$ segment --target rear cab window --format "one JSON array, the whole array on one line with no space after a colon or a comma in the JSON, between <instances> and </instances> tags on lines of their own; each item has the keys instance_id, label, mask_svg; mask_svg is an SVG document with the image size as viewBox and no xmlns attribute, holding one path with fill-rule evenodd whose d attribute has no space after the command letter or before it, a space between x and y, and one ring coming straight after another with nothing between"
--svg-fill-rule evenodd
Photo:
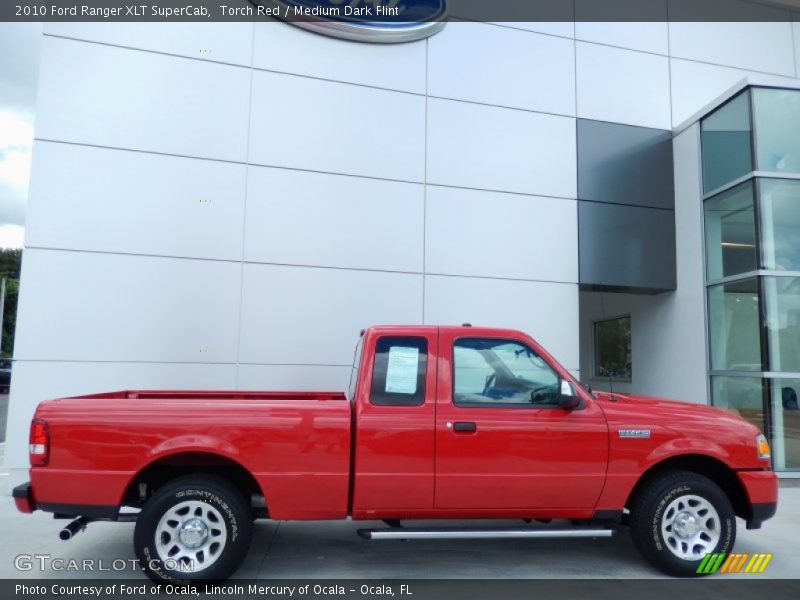
<instances>
[{"instance_id":1,"label":"rear cab window","mask_svg":"<svg viewBox=\"0 0 800 600\"><path fill-rule=\"evenodd\" d=\"M421 337L401 336L386 336L378 338L376 344L370 398L370 403L377 406L421 406L425 401L425 387L428 353L427 340Z\"/></svg>"}]
</instances>

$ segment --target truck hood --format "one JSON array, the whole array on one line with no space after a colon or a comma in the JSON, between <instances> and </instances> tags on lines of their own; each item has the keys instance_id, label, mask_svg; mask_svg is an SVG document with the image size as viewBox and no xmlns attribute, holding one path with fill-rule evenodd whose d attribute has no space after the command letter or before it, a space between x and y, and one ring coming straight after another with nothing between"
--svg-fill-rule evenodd
<instances>
[{"instance_id":1,"label":"truck hood","mask_svg":"<svg viewBox=\"0 0 800 600\"><path fill-rule=\"evenodd\" d=\"M594 392L595 399L599 401L608 418L638 421L646 420L655 423L673 422L677 424L690 422L703 421L717 428L727 426L740 430L745 428L756 436L759 432L758 428L733 412L714 407L688 402L628 394L601 392Z\"/></svg>"},{"instance_id":2,"label":"truck hood","mask_svg":"<svg viewBox=\"0 0 800 600\"><path fill-rule=\"evenodd\" d=\"M762 468L766 466L757 459L756 437L760 432L759 428L733 412L699 404L624 394L596 392L594 397L606 416L609 429L611 450L626 454L634 449L648 457L647 462L683 453L698 453L716 457L734 468Z\"/></svg>"}]
</instances>

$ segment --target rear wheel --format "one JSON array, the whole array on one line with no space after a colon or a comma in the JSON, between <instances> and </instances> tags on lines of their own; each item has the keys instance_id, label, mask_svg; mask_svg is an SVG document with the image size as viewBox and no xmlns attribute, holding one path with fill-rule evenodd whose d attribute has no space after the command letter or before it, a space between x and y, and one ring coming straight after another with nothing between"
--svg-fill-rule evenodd
<instances>
[{"instance_id":1,"label":"rear wheel","mask_svg":"<svg viewBox=\"0 0 800 600\"><path fill-rule=\"evenodd\" d=\"M697 574L698 567L707 554L729 552L733 547L736 535L735 513L727 496L712 480L694 473L683 471L672 471L653 479L636 497L630 508L630 531L636 547L649 562L665 573L676 576L692 576Z\"/></svg>"},{"instance_id":2,"label":"rear wheel","mask_svg":"<svg viewBox=\"0 0 800 600\"><path fill-rule=\"evenodd\" d=\"M226 579L237 570L248 550L252 531L252 515L240 492L225 480L211 476L187 476L164 485L148 500L137 519L134 535L135 551L144 570L151 579L173 581L213 581Z\"/></svg>"}]
</instances>

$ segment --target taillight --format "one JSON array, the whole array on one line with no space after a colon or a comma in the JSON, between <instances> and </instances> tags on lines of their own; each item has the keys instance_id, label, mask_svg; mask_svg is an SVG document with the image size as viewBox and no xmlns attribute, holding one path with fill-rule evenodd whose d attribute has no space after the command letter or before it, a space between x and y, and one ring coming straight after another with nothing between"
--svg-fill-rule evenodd
<instances>
[{"instance_id":1,"label":"taillight","mask_svg":"<svg viewBox=\"0 0 800 600\"><path fill-rule=\"evenodd\" d=\"M31 423L29 442L29 456L31 466L44 466L48 465L50 440L49 430L46 422L35 418Z\"/></svg>"}]
</instances>

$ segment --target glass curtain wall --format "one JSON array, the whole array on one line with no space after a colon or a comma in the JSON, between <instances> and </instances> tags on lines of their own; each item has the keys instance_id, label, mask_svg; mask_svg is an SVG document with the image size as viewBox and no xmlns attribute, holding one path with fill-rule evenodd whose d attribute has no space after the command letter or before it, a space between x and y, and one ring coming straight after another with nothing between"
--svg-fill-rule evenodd
<instances>
[{"instance_id":1,"label":"glass curtain wall","mask_svg":"<svg viewBox=\"0 0 800 600\"><path fill-rule=\"evenodd\" d=\"M800 410L797 403L800 390L800 90L755 87L744 90L701 121L709 349L712 404L733 411L760 428L770 437L776 471L800 471Z\"/></svg>"}]
</instances>

